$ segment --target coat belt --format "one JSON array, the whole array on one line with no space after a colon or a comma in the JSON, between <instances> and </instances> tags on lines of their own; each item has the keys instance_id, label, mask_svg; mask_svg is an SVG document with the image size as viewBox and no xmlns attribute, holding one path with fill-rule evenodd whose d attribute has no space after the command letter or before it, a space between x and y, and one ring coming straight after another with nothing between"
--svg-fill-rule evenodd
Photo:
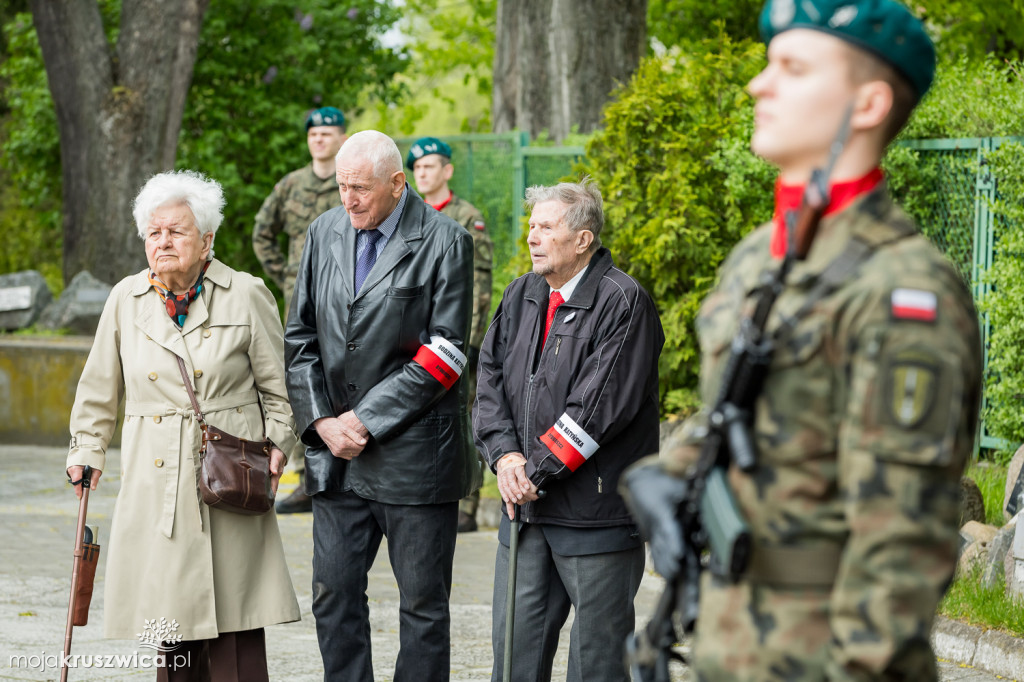
<instances>
[{"instance_id":1,"label":"coat belt","mask_svg":"<svg viewBox=\"0 0 1024 682\"><path fill-rule=\"evenodd\" d=\"M182 463L181 452L181 419L193 420L195 416L192 407L180 407L163 402L126 401L125 416L150 417L158 416L171 418L172 423L167 425L171 436L167 440L163 466L160 470L164 478L164 486L161 517L159 530L167 538L172 538L177 502L178 480ZM257 392L253 389L245 391L228 394L200 401L200 406L204 413L210 413L257 403ZM196 458L199 453L189 446L189 462L194 469L198 464ZM199 528L202 529L202 514L199 499L198 485L194 494L196 494Z\"/></svg>"}]
</instances>

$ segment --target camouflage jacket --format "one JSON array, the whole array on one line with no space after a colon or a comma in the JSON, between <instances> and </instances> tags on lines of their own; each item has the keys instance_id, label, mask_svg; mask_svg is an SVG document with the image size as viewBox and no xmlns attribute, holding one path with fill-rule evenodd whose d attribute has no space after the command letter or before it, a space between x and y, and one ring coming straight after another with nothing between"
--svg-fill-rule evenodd
<instances>
[{"instance_id":1,"label":"camouflage jacket","mask_svg":"<svg viewBox=\"0 0 1024 682\"><path fill-rule=\"evenodd\" d=\"M322 180L314 172L310 164L287 175L279 181L264 202L256 217L252 237L254 251L267 273L284 292L286 300L290 300L308 226L320 215L330 209L341 205L337 182L334 175ZM278 236L282 231L288 236L288 254L286 259L278 241Z\"/></svg>"},{"instance_id":2,"label":"camouflage jacket","mask_svg":"<svg viewBox=\"0 0 1024 682\"><path fill-rule=\"evenodd\" d=\"M959 515L958 482L973 447L980 399L982 366L979 329L971 294L958 273L880 187L824 221L808 259L795 265L769 319L768 331L778 330L782 318L798 318L790 333L781 334L753 420L759 463L751 475L732 468L728 478L755 540L752 567L736 584L705 574L695 648L698 680L912 680L925 682L938 679L929 637L935 610L956 569ZM713 403L740 315L750 312L760 273L779 264L769 256L770 224L753 232L735 248L722 267L718 285L703 303L696 322L702 351L701 394L705 405ZM847 248L853 238L873 246L872 255L836 289L797 315L822 272ZM693 459L707 419L698 412L663 453L666 469L681 473Z\"/></svg>"},{"instance_id":3,"label":"camouflage jacket","mask_svg":"<svg viewBox=\"0 0 1024 682\"><path fill-rule=\"evenodd\" d=\"M493 243L486 231L483 216L474 205L452 193L450 201L440 211L463 226L472 236L474 244L474 302L469 340L469 345L473 348L480 349L489 322L492 284Z\"/></svg>"}]
</instances>

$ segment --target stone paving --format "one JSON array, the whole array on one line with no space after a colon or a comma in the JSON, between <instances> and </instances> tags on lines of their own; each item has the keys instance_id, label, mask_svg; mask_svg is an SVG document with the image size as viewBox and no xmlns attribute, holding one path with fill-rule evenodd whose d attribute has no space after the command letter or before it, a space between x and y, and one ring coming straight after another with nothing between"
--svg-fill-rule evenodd
<instances>
[{"instance_id":1,"label":"stone paving","mask_svg":"<svg viewBox=\"0 0 1024 682\"><path fill-rule=\"evenodd\" d=\"M62 475L65 450L57 448L0 445L0 606L0 680L57 680L60 670L46 665L45 657L57 655L63 644L75 525L78 504ZM483 530L458 537L452 593L452 680L489 680L492 659L490 645L491 592L496 530ZM286 552L302 615L301 622L267 628L267 642L271 681L312 682L323 678L311 608L311 514L279 517ZM398 593L383 546L370 574L369 593L375 680L391 679L398 646ZM74 630L72 653L102 655L146 653L135 641L102 639L103 565L102 556L88 625ZM109 536L110 518L118 484L117 476L105 475L90 499L89 523L100 525L100 542ZM153 670L138 667L111 669L81 668L70 671L69 680L153 679ZM652 612L661 588L660 579L648 571L643 580L637 600L638 625ZM940 661L943 682L993 682L1002 677ZM553 679L565 679L569 622L564 627ZM117 450L110 452L108 468L116 472ZM674 670L673 680L689 680L687 672ZM23 662L11 659L23 655Z\"/></svg>"}]
</instances>

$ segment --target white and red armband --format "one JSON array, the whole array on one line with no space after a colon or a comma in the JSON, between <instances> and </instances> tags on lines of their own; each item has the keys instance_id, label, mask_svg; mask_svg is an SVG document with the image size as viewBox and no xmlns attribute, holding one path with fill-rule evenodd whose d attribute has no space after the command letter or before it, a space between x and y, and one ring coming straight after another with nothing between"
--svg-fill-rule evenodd
<instances>
[{"instance_id":1,"label":"white and red armband","mask_svg":"<svg viewBox=\"0 0 1024 682\"><path fill-rule=\"evenodd\" d=\"M575 471L598 450L599 445L574 421L567 414L563 413L552 427L540 437L541 442L571 471Z\"/></svg>"},{"instance_id":2,"label":"white and red armband","mask_svg":"<svg viewBox=\"0 0 1024 682\"><path fill-rule=\"evenodd\" d=\"M467 363L467 357L454 344L440 336L432 336L429 344L421 346L412 360L421 366L444 386L446 390L451 388L463 373Z\"/></svg>"}]
</instances>

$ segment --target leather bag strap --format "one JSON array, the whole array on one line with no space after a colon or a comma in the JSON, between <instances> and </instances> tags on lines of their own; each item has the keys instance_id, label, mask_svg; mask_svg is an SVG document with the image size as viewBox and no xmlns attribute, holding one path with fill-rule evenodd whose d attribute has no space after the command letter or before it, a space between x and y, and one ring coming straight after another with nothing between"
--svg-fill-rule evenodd
<instances>
[{"instance_id":1,"label":"leather bag strap","mask_svg":"<svg viewBox=\"0 0 1024 682\"><path fill-rule=\"evenodd\" d=\"M179 355L175 354L180 371L198 421L201 426L205 427L205 420L195 395L191 379L188 375L183 359Z\"/></svg>"}]
</instances>

